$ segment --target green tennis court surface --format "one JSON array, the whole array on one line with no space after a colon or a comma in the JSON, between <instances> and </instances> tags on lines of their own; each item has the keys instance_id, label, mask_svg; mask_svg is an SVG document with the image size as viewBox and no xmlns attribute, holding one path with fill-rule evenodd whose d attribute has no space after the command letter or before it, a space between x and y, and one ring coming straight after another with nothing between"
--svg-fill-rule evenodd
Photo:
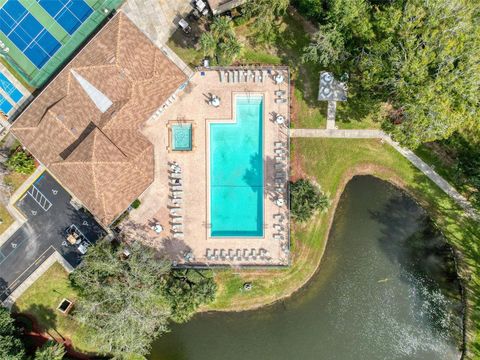
<instances>
[{"instance_id":1,"label":"green tennis court surface","mask_svg":"<svg viewBox=\"0 0 480 360\"><path fill-rule=\"evenodd\" d=\"M53 1L45 0L0 0L0 54L32 87L40 87L69 57L92 33L99 26L104 22L105 18L121 4L124 0L57 0Z\"/></svg>"}]
</instances>

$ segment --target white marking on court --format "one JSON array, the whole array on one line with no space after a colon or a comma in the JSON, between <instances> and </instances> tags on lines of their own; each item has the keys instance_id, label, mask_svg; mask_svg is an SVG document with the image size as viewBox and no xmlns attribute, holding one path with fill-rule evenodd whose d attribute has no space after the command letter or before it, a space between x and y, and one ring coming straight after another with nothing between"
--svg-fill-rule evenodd
<instances>
[{"instance_id":1,"label":"white marking on court","mask_svg":"<svg viewBox=\"0 0 480 360\"><path fill-rule=\"evenodd\" d=\"M30 189L27 192L37 203L44 211L48 211L52 205L52 204L35 185L32 185ZM31 213L34 215L36 215L32 213L34 212Z\"/></svg>"}]
</instances>

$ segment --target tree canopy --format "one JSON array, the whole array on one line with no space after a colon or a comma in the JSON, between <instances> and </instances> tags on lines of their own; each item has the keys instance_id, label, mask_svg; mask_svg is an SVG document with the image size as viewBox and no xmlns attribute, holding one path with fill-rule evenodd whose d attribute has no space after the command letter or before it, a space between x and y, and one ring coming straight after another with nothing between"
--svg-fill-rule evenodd
<instances>
[{"instance_id":1,"label":"tree canopy","mask_svg":"<svg viewBox=\"0 0 480 360\"><path fill-rule=\"evenodd\" d=\"M204 55L211 58L217 63L221 65L228 65L242 52L242 45L238 40L235 33L231 19L227 16L216 16L214 19L210 27L210 31L203 33L200 38L199 43Z\"/></svg>"},{"instance_id":2,"label":"tree canopy","mask_svg":"<svg viewBox=\"0 0 480 360\"><path fill-rule=\"evenodd\" d=\"M349 102L362 102L367 97L387 107L373 106L372 111L388 108L384 120L384 128L392 133L395 138L404 144L415 147L424 142L447 138L455 131L473 130L478 134L480 130L478 125L480 96L478 85L480 81L480 13L478 1L460 0L456 1L444 0L427 1L423 0L395 1L384 2L361 0L299 0L299 8L304 10L311 5L306 14L319 22L320 28L311 45L305 49L304 58L338 72L348 72L351 76ZM347 56L338 56L344 49Z\"/></svg>"},{"instance_id":3,"label":"tree canopy","mask_svg":"<svg viewBox=\"0 0 480 360\"><path fill-rule=\"evenodd\" d=\"M319 188L306 179L301 179L290 184L290 195L291 215L294 220L301 222L305 222L317 211L324 211L329 205L328 197L321 192Z\"/></svg>"},{"instance_id":4,"label":"tree canopy","mask_svg":"<svg viewBox=\"0 0 480 360\"><path fill-rule=\"evenodd\" d=\"M0 307L0 358L3 360L25 360L25 350L23 344L19 338L13 319L11 318L9 310L1 306Z\"/></svg>"},{"instance_id":5,"label":"tree canopy","mask_svg":"<svg viewBox=\"0 0 480 360\"><path fill-rule=\"evenodd\" d=\"M276 26L276 19L284 14L291 0L248 0L243 8L244 14L247 18L251 18L255 17L255 21L253 23L253 27L257 35L257 42L270 42L274 39L277 27Z\"/></svg>"},{"instance_id":6,"label":"tree canopy","mask_svg":"<svg viewBox=\"0 0 480 360\"><path fill-rule=\"evenodd\" d=\"M127 258L124 254L125 245L116 245L104 240L90 248L82 263L70 276L72 284L78 291L80 296L75 307L74 317L91 329L92 342L98 346L100 352L109 353L121 358L131 358L132 356L148 354L152 340L168 331L168 322L171 320L180 322L185 321L193 315L200 304L214 300L216 286L208 272L180 272L171 269L170 261L160 257L156 251L137 242L133 242L128 248L130 254Z\"/></svg>"},{"instance_id":7,"label":"tree canopy","mask_svg":"<svg viewBox=\"0 0 480 360\"><path fill-rule=\"evenodd\" d=\"M64 345L53 341L47 341L42 347L36 350L34 360L62 360L66 353Z\"/></svg>"}]
</instances>

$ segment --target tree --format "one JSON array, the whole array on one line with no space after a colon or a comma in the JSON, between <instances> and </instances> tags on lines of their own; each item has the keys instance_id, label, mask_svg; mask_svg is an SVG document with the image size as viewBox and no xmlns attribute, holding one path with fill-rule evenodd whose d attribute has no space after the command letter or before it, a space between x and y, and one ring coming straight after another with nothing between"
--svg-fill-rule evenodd
<instances>
[{"instance_id":1,"label":"tree","mask_svg":"<svg viewBox=\"0 0 480 360\"><path fill-rule=\"evenodd\" d=\"M90 248L81 265L70 275L73 286L78 290L80 297L77 302L74 316L81 323L93 329L91 334L93 342L99 346L99 351L112 354L120 357L124 357L134 354L143 355L148 354L152 340L167 331L167 324L171 312L169 303L162 292L165 282L165 276L169 273L170 263L164 259L158 258L153 250L135 242L129 249L131 254L127 259L122 255L123 247L117 247L106 241L102 241Z\"/></svg>"},{"instance_id":2,"label":"tree","mask_svg":"<svg viewBox=\"0 0 480 360\"><path fill-rule=\"evenodd\" d=\"M211 271L200 271L192 269L173 271L167 282L166 290L166 294L172 306L172 319L177 322L182 323L190 319L197 309L199 305L213 301L215 297L217 286L213 279Z\"/></svg>"},{"instance_id":3,"label":"tree","mask_svg":"<svg viewBox=\"0 0 480 360\"><path fill-rule=\"evenodd\" d=\"M335 26L327 25L321 25L318 32L314 35L313 40L308 46L303 49L302 62L315 62L325 67L326 67L330 64L335 63L339 61L343 61L347 54L342 33Z\"/></svg>"},{"instance_id":4,"label":"tree","mask_svg":"<svg viewBox=\"0 0 480 360\"><path fill-rule=\"evenodd\" d=\"M242 44L234 37L230 37L224 42L219 44L220 58L220 63L223 64L230 64L236 56L238 56L242 50Z\"/></svg>"},{"instance_id":5,"label":"tree","mask_svg":"<svg viewBox=\"0 0 480 360\"><path fill-rule=\"evenodd\" d=\"M276 19L285 14L286 10L290 4L290 0L249 0L244 6L244 15L249 19L254 17L253 27L257 36L256 38L258 42L271 42L275 39Z\"/></svg>"},{"instance_id":6,"label":"tree","mask_svg":"<svg viewBox=\"0 0 480 360\"><path fill-rule=\"evenodd\" d=\"M21 360L25 359L25 350L22 342L18 337L18 332L14 324L14 320L11 318L9 310L1 306L0 307L0 358L7 360Z\"/></svg>"},{"instance_id":7,"label":"tree","mask_svg":"<svg viewBox=\"0 0 480 360\"><path fill-rule=\"evenodd\" d=\"M309 181L304 178L290 184L290 193L291 215L294 220L301 222L307 221L315 212L319 210L324 211L329 205L329 201L327 196L322 193L318 188Z\"/></svg>"},{"instance_id":8,"label":"tree","mask_svg":"<svg viewBox=\"0 0 480 360\"><path fill-rule=\"evenodd\" d=\"M201 48L205 57L208 57L212 58L215 54L217 47L217 40L213 33L214 32L203 32L201 36L199 42Z\"/></svg>"},{"instance_id":9,"label":"tree","mask_svg":"<svg viewBox=\"0 0 480 360\"><path fill-rule=\"evenodd\" d=\"M89 327L92 342L102 353L109 353L119 358L132 360L148 354L152 340L169 330L167 326L169 320L180 322L188 320L201 304L214 300L217 287L210 272L190 270L179 271L171 270L169 261L158 256L156 252L137 241L128 246L130 254L127 258L124 253L124 246L115 245L105 241L101 241L90 248L82 263L70 276L72 284L78 291L79 295L73 314L78 321Z\"/></svg>"},{"instance_id":10,"label":"tree","mask_svg":"<svg viewBox=\"0 0 480 360\"><path fill-rule=\"evenodd\" d=\"M31 174L35 169L35 165L34 160L32 156L23 151L16 151L6 162L6 164L9 169L18 173L25 174Z\"/></svg>"},{"instance_id":11,"label":"tree","mask_svg":"<svg viewBox=\"0 0 480 360\"><path fill-rule=\"evenodd\" d=\"M42 347L35 352L34 360L62 360L66 353L64 345L53 341L47 341Z\"/></svg>"},{"instance_id":12,"label":"tree","mask_svg":"<svg viewBox=\"0 0 480 360\"><path fill-rule=\"evenodd\" d=\"M448 138L456 131L469 131L474 139L480 139L480 127L477 122L480 115L480 93L477 88L480 81L480 27L478 23L479 5L478 1L460 0L456 1L444 0L426 1L422 0L374 2L363 0L327 0L317 5L314 0L301 0L312 3L317 13L321 13L319 32L314 38L311 44L305 48L304 60L312 61L350 74L348 108L361 109L367 97L371 104L369 114L374 118L382 119L384 128L399 142L410 147L416 147L422 143ZM342 40L347 57L333 50L341 49ZM380 114L380 110L386 106L390 111Z\"/></svg>"},{"instance_id":13,"label":"tree","mask_svg":"<svg viewBox=\"0 0 480 360\"><path fill-rule=\"evenodd\" d=\"M219 16L214 18L214 19L209 32L203 33L200 38L200 46L203 51L205 56L216 57L217 62L222 65L228 65L241 53L242 45L238 40L235 33L231 19L226 16Z\"/></svg>"}]
</instances>

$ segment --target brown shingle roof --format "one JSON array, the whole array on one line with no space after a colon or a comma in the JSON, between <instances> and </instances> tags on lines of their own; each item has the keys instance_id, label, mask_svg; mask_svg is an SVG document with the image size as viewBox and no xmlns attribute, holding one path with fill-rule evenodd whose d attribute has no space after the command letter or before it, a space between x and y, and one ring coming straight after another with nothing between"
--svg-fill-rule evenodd
<instances>
[{"instance_id":1,"label":"brown shingle roof","mask_svg":"<svg viewBox=\"0 0 480 360\"><path fill-rule=\"evenodd\" d=\"M12 131L37 159L47 166L54 176L78 198L103 224L108 224L151 184L154 176L153 146L138 130L147 119L186 79L186 75L146 38L146 36L120 11L34 101L13 124ZM98 98L107 104L103 109L97 102Z\"/></svg>"}]
</instances>

